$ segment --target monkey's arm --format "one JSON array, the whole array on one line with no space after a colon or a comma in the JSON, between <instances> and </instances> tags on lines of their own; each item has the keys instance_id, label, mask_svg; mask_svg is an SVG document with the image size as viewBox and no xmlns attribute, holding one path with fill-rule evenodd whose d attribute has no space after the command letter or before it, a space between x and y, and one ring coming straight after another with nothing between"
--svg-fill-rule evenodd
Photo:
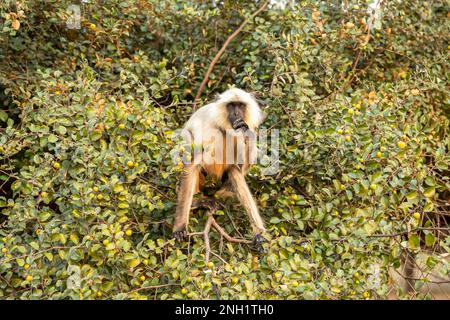
<instances>
[{"instance_id":1,"label":"monkey's arm","mask_svg":"<svg viewBox=\"0 0 450 320\"><path fill-rule=\"evenodd\" d=\"M199 165L195 164L186 164L183 171L180 188L178 193L177 206L175 215L175 219L173 229L173 236L178 240L182 240L187 234L187 225L188 221L194 193L198 182L200 169Z\"/></svg>"}]
</instances>

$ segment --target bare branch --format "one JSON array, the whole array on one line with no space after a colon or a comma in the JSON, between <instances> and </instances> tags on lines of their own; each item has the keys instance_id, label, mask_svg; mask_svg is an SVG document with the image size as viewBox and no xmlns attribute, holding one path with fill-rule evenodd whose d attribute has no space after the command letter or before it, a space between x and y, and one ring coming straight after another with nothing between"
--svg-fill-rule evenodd
<instances>
[{"instance_id":1,"label":"bare branch","mask_svg":"<svg viewBox=\"0 0 450 320\"><path fill-rule=\"evenodd\" d=\"M204 89L212 71L215 65L218 61L230 43L243 29L248 22L255 17L262 11L263 11L269 2L269 0L266 0L258 10L253 13L249 19L245 19L241 24L227 39L212 61L211 62L202 82L199 88L195 97L195 102L193 108L194 112L196 109L196 102L200 97Z\"/></svg>"}]
</instances>

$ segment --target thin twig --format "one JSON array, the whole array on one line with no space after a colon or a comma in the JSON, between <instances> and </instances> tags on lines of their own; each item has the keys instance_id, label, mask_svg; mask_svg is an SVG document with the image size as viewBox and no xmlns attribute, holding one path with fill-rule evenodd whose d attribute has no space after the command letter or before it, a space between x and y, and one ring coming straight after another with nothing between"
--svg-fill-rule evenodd
<instances>
[{"instance_id":1,"label":"thin twig","mask_svg":"<svg viewBox=\"0 0 450 320\"><path fill-rule=\"evenodd\" d=\"M369 236L370 237L374 238L387 237L395 237L407 234L413 233L417 231L445 231L450 232L450 227L419 227L408 231L404 231L392 234L377 234Z\"/></svg>"},{"instance_id":2,"label":"thin twig","mask_svg":"<svg viewBox=\"0 0 450 320\"><path fill-rule=\"evenodd\" d=\"M180 286L180 284L176 283L172 283L174 284L167 284L157 285L141 287L133 290L128 293L131 293L143 290L157 289L165 287L174 286Z\"/></svg>"},{"instance_id":3,"label":"thin twig","mask_svg":"<svg viewBox=\"0 0 450 320\"><path fill-rule=\"evenodd\" d=\"M199 232L189 233L188 235L189 237L196 236L203 236L205 244L205 263L208 263L210 258L211 250L210 242L209 233L211 229L211 226L218 231L220 235L228 241L232 243L236 243L251 244L252 241L244 239L240 239L232 237L218 224L213 215L217 208L210 208L207 214L208 217L203 231ZM216 255L215 253L212 254Z\"/></svg>"},{"instance_id":4,"label":"thin twig","mask_svg":"<svg viewBox=\"0 0 450 320\"><path fill-rule=\"evenodd\" d=\"M199 88L195 97L195 103L193 107L194 112L196 109L196 102L200 97L209 79L211 73L215 65L222 55L230 43L243 29L250 19L252 19L258 15L262 11L263 11L269 2L268 0L263 3L263 4L258 10L253 13L249 19L245 19L241 24L227 39L221 48L217 53L214 58L211 62L202 82Z\"/></svg>"},{"instance_id":5,"label":"thin twig","mask_svg":"<svg viewBox=\"0 0 450 320\"><path fill-rule=\"evenodd\" d=\"M227 234L225 230L220 226L218 224L212 216L212 224L215 229L228 241L234 243L241 243L248 244L252 243L250 240L234 238Z\"/></svg>"},{"instance_id":6,"label":"thin twig","mask_svg":"<svg viewBox=\"0 0 450 320\"><path fill-rule=\"evenodd\" d=\"M424 280L429 283L436 284L443 284L450 283L450 280L444 280L440 281L430 280L425 277L426 278L420 278L407 276L398 271L399 270L394 269L395 272L400 276L405 279L411 280L422 281Z\"/></svg>"}]
</instances>

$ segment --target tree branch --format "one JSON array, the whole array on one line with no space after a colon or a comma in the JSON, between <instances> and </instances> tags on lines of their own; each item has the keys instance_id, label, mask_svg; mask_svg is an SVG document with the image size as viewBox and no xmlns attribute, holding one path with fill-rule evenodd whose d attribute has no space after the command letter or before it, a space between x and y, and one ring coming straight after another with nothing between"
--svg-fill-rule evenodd
<instances>
[{"instance_id":1,"label":"tree branch","mask_svg":"<svg viewBox=\"0 0 450 320\"><path fill-rule=\"evenodd\" d=\"M228 241L232 243L236 243L251 244L252 241L244 239L240 239L232 237L217 223L213 215L217 208L213 207L214 208L210 208L207 214L208 218L203 231L199 232L189 233L188 235L189 237L194 236L199 236L199 235L203 236L205 244L205 263L208 263L211 252L209 233L212 227L219 232L220 235Z\"/></svg>"},{"instance_id":2,"label":"tree branch","mask_svg":"<svg viewBox=\"0 0 450 320\"><path fill-rule=\"evenodd\" d=\"M195 97L195 102L193 108L194 112L196 109L196 102L200 97L204 89L212 71L215 65L222 55L230 43L243 29L250 19L252 19L258 15L262 11L263 11L269 2L269 0L266 0L258 10L253 13L249 19L245 19L241 24L227 39L212 61L211 62L202 82L199 88Z\"/></svg>"}]
</instances>

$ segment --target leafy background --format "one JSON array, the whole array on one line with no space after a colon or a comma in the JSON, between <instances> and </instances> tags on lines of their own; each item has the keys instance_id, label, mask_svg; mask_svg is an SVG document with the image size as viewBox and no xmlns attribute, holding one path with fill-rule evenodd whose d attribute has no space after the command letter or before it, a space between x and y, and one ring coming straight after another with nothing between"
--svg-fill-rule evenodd
<instances>
[{"instance_id":1,"label":"leafy background","mask_svg":"<svg viewBox=\"0 0 450 320\"><path fill-rule=\"evenodd\" d=\"M194 96L212 59L229 35L262 4L258 1L191 1L163 0L59 1L5 0L0 5L0 299L232 299L384 299L394 293L401 298L432 298L425 289L431 272L440 279L437 283L448 283L450 243L447 224L450 206L449 155L449 1L383 1L380 20L369 30L368 1L290 1L287 7L271 4L244 28L215 66L201 99L207 101L232 84L257 94L269 115L263 126L280 130L280 172L272 176L261 175L261 166L256 166L247 179L268 225L266 255L257 255L246 245L228 243L211 231L212 264L206 265L204 238L194 236L189 243L178 244L170 237L180 166L170 160L175 144L171 136L192 113ZM251 239L250 229L242 207L227 203L215 218L232 236ZM405 253L424 257L410 293L393 284L389 272L399 267ZM206 220L205 211L192 214L190 232L202 231ZM67 28L73 17L69 5L80 5L80 29Z\"/></svg>"}]
</instances>

